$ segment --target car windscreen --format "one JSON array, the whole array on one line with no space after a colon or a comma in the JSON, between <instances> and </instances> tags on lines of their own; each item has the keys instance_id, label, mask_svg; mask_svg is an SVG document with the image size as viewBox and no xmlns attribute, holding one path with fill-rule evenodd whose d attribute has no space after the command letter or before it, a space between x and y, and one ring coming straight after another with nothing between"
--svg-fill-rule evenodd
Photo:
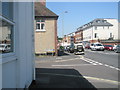
<instances>
[{"instance_id":1,"label":"car windscreen","mask_svg":"<svg viewBox=\"0 0 120 90\"><path fill-rule=\"evenodd\" d=\"M106 47L114 47L111 45L103 45Z\"/></svg>"},{"instance_id":2,"label":"car windscreen","mask_svg":"<svg viewBox=\"0 0 120 90\"><path fill-rule=\"evenodd\" d=\"M77 48L82 48L83 46L82 45L78 45Z\"/></svg>"},{"instance_id":3,"label":"car windscreen","mask_svg":"<svg viewBox=\"0 0 120 90\"><path fill-rule=\"evenodd\" d=\"M101 44L96 44L96 46L104 46Z\"/></svg>"}]
</instances>

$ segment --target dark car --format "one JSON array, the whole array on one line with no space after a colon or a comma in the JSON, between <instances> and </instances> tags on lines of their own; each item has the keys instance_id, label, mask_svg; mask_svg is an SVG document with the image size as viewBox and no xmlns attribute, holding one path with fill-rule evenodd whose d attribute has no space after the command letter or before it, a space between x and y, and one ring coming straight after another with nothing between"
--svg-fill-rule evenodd
<instances>
[{"instance_id":1,"label":"dark car","mask_svg":"<svg viewBox=\"0 0 120 90\"><path fill-rule=\"evenodd\" d=\"M111 45L104 45L104 49L107 50L113 50L113 46Z\"/></svg>"},{"instance_id":2,"label":"dark car","mask_svg":"<svg viewBox=\"0 0 120 90\"><path fill-rule=\"evenodd\" d=\"M116 53L120 53L120 44L118 44L114 50Z\"/></svg>"},{"instance_id":3,"label":"dark car","mask_svg":"<svg viewBox=\"0 0 120 90\"><path fill-rule=\"evenodd\" d=\"M74 53L74 47L69 47L69 51L70 53Z\"/></svg>"},{"instance_id":4,"label":"dark car","mask_svg":"<svg viewBox=\"0 0 120 90\"><path fill-rule=\"evenodd\" d=\"M67 52L69 52L70 46L67 46L66 49Z\"/></svg>"}]
</instances>

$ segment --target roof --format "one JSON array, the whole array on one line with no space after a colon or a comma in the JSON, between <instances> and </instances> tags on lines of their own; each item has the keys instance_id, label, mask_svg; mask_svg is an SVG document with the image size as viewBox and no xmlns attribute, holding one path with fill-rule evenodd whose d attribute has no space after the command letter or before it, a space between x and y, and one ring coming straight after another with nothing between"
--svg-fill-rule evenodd
<instances>
[{"instance_id":1,"label":"roof","mask_svg":"<svg viewBox=\"0 0 120 90\"><path fill-rule=\"evenodd\" d=\"M35 17L44 17L48 18L46 17L53 18L58 18L58 15L57 15L53 12L50 10L44 5L39 2L35 2Z\"/></svg>"},{"instance_id":2,"label":"roof","mask_svg":"<svg viewBox=\"0 0 120 90\"><path fill-rule=\"evenodd\" d=\"M94 20L82 26L77 29L79 32L79 30L83 30L90 27L95 26L114 26L110 23L106 21L108 20L100 19L94 19Z\"/></svg>"}]
</instances>

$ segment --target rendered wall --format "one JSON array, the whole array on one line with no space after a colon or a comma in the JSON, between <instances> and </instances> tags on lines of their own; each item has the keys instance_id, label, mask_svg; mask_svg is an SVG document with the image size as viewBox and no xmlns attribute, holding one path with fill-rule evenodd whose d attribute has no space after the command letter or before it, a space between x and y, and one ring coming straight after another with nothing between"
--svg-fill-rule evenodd
<instances>
[{"instance_id":1,"label":"rendered wall","mask_svg":"<svg viewBox=\"0 0 120 90\"><path fill-rule=\"evenodd\" d=\"M4 57L2 57L2 77L2 88L23 88L28 87L31 83L32 82L34 73L33 74L34 66L34 35L33 22L34 18L33 11L33 3L22 3L18 2L20 3L15 3L15 17L14 15L15 21L15 32L14 41L15 53L12 54L8 56Z\"/></svg>"}]
</instances>

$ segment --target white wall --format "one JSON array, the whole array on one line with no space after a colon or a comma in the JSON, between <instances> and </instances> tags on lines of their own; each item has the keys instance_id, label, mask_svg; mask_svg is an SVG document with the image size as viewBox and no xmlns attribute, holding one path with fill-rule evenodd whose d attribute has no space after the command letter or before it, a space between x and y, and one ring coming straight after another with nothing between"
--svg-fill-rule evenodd
<instances>
[{"instance_id":1,"label":"white wall","mask_svg":"<svg viewBox=\"0 0 120 90\"><path fill-rule=\"evenodd\" d=\"M34 18L33 11L33 3L16 3L15 6L15 24L16 28L15 26L15 40L14 44L15 48L15 53L10 54L12 55L2 57L2 77L3 81L2 82L2 88L23 88L28 87L31 83L33 79L34 73L33 74L34 66L34 48L34 41L33 43L34 38L33 31L34 31L33 22Z\"/></svg>"},{"instance_id":2,"label":"white wall","mask_svg":"<svg viewBox=\"0 0 120 90\"><path fill-rule=\"evenodd\" d=\"M83 30L83 41L87 41L92 40L92 38L93 34L92 36L93 28L92 26L91 28L89 28L85 30Z\"/></svg>"},{"instance_id":3,"label":"white wall","mask_svg":"<svg viewBox=\"0 0 120 90\"><path fill-rule=\"evenodd\" d=\"M113 34L114 35L114 39L118 39L118 20L116 19L104 19L108 21L107 22L111 23L112 24L114 25L110 28L110 30Z\"/></svg>"},{"instance_id":4,"label":"white wall","mask_svg":"<svg viewBox=\"0 0 120 90\"><path fill-rule=\"evenodd\" d=\"M118 39L118 20L116 19L104 19L108 21L106 22L110 22L108 23L113 24L113 26L109 26L109 29L108 26L104 26L104 29L103 26L97 26L97 29L95 29L95 26L92 27L85 30L83 30L83 41L88 41L94 39L92 40L105 39L109 39L110 38L110 34L111 32L113 37L114 35L114 39ZM95 39L95 34L96 32L98 37L96 38Z\"/></svg>"}]
</instances>

